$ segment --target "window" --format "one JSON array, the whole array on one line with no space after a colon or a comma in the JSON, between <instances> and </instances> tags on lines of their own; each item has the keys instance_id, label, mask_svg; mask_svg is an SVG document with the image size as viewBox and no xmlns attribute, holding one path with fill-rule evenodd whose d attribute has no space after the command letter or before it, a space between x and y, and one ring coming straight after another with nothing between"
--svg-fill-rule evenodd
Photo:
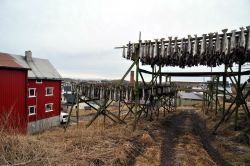
<instances>
[{"instance_id":1,"label":"window","mask_svg":"<svg viewBox=\"0 0 250 166\"><path fill-rule=\"evenodd\" d=\"M36 113L36 106L30 106L28 107L29 113L29 115L35 115Z\"/></svg>"},{"instance_id":2,"label":"window","mask_svg":"<svg viewBox=\"0 0 250 166\"><path fill-rule=\"evenodd\" d=\"M36 82L38 84L42 84L42 80L41 79L37 79Z\"/></svg>"},{"instance_id":3,"label":"window","mask_svg":"<svg viewBox=\"0 0 250 166\"><path fill-rule=\"evenodd\" d=\"M47 103L49 104L45 104L45 112L48 112L53 111L53 103Z\"/></svg>"},{"instance_id":4,"label":"window","mask_svg":"<svg viewBox=\"0 0 250 166\"><path fill-rule=\"evenodd\" d=\"M46 96L52 96L53 94L53 87L46 87Z\"/></svg>"},{"instance_id":5,"label":"window","mask_svg":"<svg viewBox=\"0 0 250 166\"><path fill-rule=\"evenodd\" d=\"M36 97L36 89L34 88L29 88L29 97Z\"/></svg>"}]
</instances>

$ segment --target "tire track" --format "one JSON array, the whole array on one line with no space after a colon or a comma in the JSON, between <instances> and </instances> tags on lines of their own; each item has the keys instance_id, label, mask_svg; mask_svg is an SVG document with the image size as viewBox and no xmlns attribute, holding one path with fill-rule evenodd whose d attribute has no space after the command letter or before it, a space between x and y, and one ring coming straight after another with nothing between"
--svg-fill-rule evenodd
<instances>
[{"instance_id":1,"label":"tire track","mask_svg":"<svg viewBox=\"0 0 250 166\"><path fill-rule=\"evenodd\" d=\"M202 121L194 110L187 111L182 111L178 113L168 117L162 124L164 128L165 132L164 139L162 144L161 151L161 166L181 165L184 164L193 165L199 163L202 165L206 162L206 165L224 165L222 166L230 165L223 158L220 154L211 144L212 136L207 133L209 133L207 129Z\"/></svg>"}]
</instances>

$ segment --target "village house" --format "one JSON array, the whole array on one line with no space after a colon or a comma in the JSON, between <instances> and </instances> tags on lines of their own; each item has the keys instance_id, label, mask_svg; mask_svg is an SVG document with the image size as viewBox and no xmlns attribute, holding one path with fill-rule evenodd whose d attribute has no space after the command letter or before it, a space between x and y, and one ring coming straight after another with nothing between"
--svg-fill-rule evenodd
<instances>
[{"instance_id":1,"label":"village house","mask_svg":"<svg viewBox=\"0 0 250 166\"><path fill-rule=\"evenodd\" d=\"M26 51L25 56L15 55L3 53L0 54L0 59L5 59L5 62L1 60L0 63L0 70L1 74L0 81L0 116L3 122L4 121L11 121L12 126L17 128L19 131L24 132L33 133L42 131L53 126L56 126L60 124L59 119L61 108L61 76L53 66L47 59L34 58L31 51ZM11 126L6 122L4 126ZM2 116L6 114L9 116Z\"/></svg>"},{"instance_id":2,"label":"village house","mask_svg":"<svg viewBox=\"0 0 250 166\"><path fill-rule=\"evenodd\" d=\"M17 63L13 57L8 54L0 53L0 131L4 129L5 130L17 130L20 132L25 133L27 129L27 120L28 114L26 110L27 106L27 86L28 82L27 75L29 67L25 67Z\"/></svg>"}]
</instances>

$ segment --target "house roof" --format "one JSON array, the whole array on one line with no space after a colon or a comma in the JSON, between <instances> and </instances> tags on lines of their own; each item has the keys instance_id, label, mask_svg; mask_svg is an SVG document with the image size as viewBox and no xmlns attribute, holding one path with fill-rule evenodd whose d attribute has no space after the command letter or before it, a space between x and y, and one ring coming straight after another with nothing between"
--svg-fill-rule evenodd
<instances>
[{"instance_id":1,"label":"house roof","mask_svg":"<svg viewBox=\"0 0 250 166\"><path fill-rule=\"evenodd\" d=\"M3 68L9 68L22 69L26 69L26 70L30 68L28 66L24 66L18 63L17 63L16 59L9 54L5 53L0 53L0 67Z\"/></svg>"},{"instance_id":2,"label":"house roof","mask_svg":"<svg viewBox=\"0 0 250 166\"><path fill-rule=\"evenodd\" d=\"M179 92L178 97L179 95L181 99L185 99L196 100L202 100L202 97L192 92Z\"/></svg>"},{"instance_id":3,"label":"house roof","mask_svg":"<svg viewBox=\"0 0 250 166\"><path fill-rule=\"evenodd\" d=\"M29 61L28 62L25 58L25 56L15 55L11 55L19 65L32 69L28 71L28 78L31 79L45 79L60 80L62 79L61 75L60 75L50 62L46 59L34 58L33 56L32 59Z\"/></svg>"}]
</instances>

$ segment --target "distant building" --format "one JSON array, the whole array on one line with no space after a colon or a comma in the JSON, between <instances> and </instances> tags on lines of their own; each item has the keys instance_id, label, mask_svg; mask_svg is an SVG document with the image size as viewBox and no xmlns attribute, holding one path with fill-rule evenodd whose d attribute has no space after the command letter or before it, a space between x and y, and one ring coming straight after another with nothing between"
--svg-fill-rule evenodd
<instances>
[{"instance_id":1,"label":"distant building","mask_svg":"<svg viewBox=\"0 0 250 166\"><path fill-rule=\"evenodd\" d=\"M17 116L17 118L26 119L21 123L24 123L23 130L29 133L39 132L46 129L50 127L59 125L59 118L61 107L61 76L47 59L33 58L31 51L26 51L25 56L6 54L5 55L12 59L18 65L25 69L30 69L26 75L25 84L16 85L15 80L10 80L9 84L14 84L19 88L15 88L14 93L20 93L24 88L24 96L22 96L23 104L25 110L23 114ZM4 95L8 96L10 92L5 92ZM0 111L4 112L4 108L0 107ZM13 100L11 104L15 105L15 100ZM7 106L7 110L12 107Z\"/></svg>"},{"instance_id":2,"label":"distant building","mask_svg":"<svg viewBox=\"0 0 250 166\"><path fill-rule=\"evenodd\" d=\"M181 106L188 106L196 104L201 104L203 99L203 95L196 93L192 92L188 92L180 91L182 92L178 92L177 97L178 95L178 105Z\"/></svg>"}]
</instances>

